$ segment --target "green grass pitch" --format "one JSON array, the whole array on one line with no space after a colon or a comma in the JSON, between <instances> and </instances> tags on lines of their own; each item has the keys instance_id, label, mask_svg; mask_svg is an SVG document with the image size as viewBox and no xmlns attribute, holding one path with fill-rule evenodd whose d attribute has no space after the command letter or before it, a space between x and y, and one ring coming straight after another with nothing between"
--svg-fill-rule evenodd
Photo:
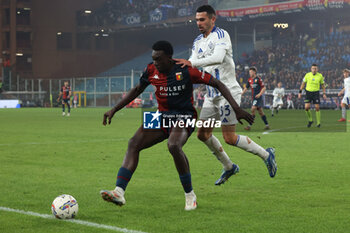
<instances>
[{"instance_id":1,"label":"green grass pitch","mask_svg":"<svg viewBox=\"0 0 350 233\"><path fill-rule=\"evenodd\" d=\"M188 212L184 211L185 197L172 158L167 150L166 141L141 152L139 165L126 191L126 206L120 207L103 201L98 193L102 189L113 189L117 172L122 162L129 139L141 124L141 111L137 109L125 109L115 115L111 125L104 127L102 123L102 115L107 109L97 108L73 109L70 117L62 117L60 109L31 109L0 109L0 206L46 214L51 214L50 206L55 197L65 193L73 195L79 203L79 212L76 219L102 224L146 232L338 232L348 232L350 228L350 135L346 128L346 123L341 124L335 121L340 118L340 111L322 111L322 128L318 129L314 126L306 130L306 117L303 111L282 111L272 119L267 113L271 128L268 134L262 134L262 121L258 118L251 132L243 132L241 125L237 130L246 135L264 147L275 146L278 169L276 177L271 179L263 162L256 156L230 146L224 145L226 151L234 162L239 164L241 171L222 186L216 187L214 183L221 173L221 165L203 144L193 134L184 148L190 163L194 189L198 199L198 208L194 211ZM74 224L60 220L40 218L0 210L0 232L110 232L107 230ZM220 131L215 135L224 143Z\"/></svg>"}]
</instances>

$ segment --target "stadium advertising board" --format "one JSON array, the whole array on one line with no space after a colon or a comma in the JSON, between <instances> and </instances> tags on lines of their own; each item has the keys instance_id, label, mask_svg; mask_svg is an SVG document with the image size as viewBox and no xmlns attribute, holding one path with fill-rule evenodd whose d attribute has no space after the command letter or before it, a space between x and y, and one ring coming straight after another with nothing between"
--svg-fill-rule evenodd
<instances>
[{"instance_id":1,"label":"stadium advertising board","mask_svg":"<svg viewBox=\"0 0 350 233\"><path fill-rule=\"evenodd\" d=\"M243 8L224 10L218 10L216 14L220 17L225 18L230 21L235 21L234 19L242 20L244 18L254 18L262 16L270 16L275 15L281 13L291 13L300 12L306 10L314 11L323 10L327 8L340 9L350 5L350 0L300 0L298 1L289 2L284 2L272 4L258 6L254 6Z\"/></svg>"},{"instance_id":2,"label":"stadium advertising board","mask_svg":"<svg viewBox=\"0 0 350 233\"><path fill-rule=\"evenodd\" d=\"M178 13L177 11L179 17L183 17L193 15L193 9L190 7L185 7L178 9Z\"/></svg>"},{"instance_id":3,"label":"stadium advertising board","mask_svg":"<svg viewBox=\"0 0 350 233\"><path fill-rule=\"evenodd\" d=\"M165 8L158 8L153 11L150 11L149 14L149 22L158 22L164 20L168 19L167 18L167 9Z\"/></svg>"},{"instance_id":4,"label":"stadium advertising board","mask_svg":"<svg viewBox=\"0 0 350 233\"><path fill-rule=\"evenodd\" d=\"M124 17L124 23L127 25L132 25L141 23L141 18L139 14L135 13L134 14L130 14Z\"/></svg>"}]
</instances>

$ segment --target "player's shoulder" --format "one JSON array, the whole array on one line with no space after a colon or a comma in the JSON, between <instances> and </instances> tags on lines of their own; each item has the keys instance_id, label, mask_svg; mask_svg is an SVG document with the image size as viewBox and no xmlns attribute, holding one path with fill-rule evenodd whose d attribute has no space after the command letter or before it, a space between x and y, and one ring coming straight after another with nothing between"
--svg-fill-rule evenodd
<instances>
[{"instance_id":1,"label":"player's shoulder","mask_svg":"<svg viewBox=\"0 0 350 233\"><path fill-rule=\"evenodd\" d=\"M312 72L307 72L309 73L306 73L304 77L306 77L307 78L312 76L313 75Z\"/></svg>"},{"instance_id":2,"label":"player's shoulder","mask_svg":"<svg viewBox=\"0 0 350 233\"><path fill-rule=\"evenodd\" d=\"M317 75L321 77L323 77L323 75L321 73L317 72Z\"/></svg>"},{"instance_id":3,"label":"player's shoulder","mask_svg":"<svg viewBox=\"0 0 350 233\"><path fill-rule=\"evenodd\" d=\"M151 63L147 64L146 68L145 66L145 71L151 71L155 69L156 69L153 62L149 62Z\"/></svg>"},{"instance_id":4,"label":"player's shoulder","mask_svg":"<svg viewBox=\"0 0 350 233\"><path fill-rule=\"evenodd\" d=\"M212 33L215 33L217 35L217 39L221 40L219 39L229 38L229 35L226 30L225 30L221 28L216 26L213 30Z\"/></svg>"},{"instance_id":5,"label":"player's shoulder","mask_svg":"<svg viewBox=\"0 0 350 233\"><path fill-rule=\"evenodd\" d=\"M193 43L195 43L202 39L203 38L203 34L198 35L196 38L195 38Z\"/></svg>"}]
</instances>

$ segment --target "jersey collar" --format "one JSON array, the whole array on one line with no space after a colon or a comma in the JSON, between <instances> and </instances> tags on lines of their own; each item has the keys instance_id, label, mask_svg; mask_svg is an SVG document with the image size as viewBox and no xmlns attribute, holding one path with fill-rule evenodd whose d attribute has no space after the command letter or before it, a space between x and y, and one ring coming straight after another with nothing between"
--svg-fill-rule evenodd
<instances>
[{"instance_id":1,"label":"jersey collar","mask_svg":"<svg viewBox=\"0 0 350 233\"><path fill-rule=\"evenodd\" d=\"M216 30L216 26L214 26L211 32L214 32Z\"/></svg>"}]
</instances>

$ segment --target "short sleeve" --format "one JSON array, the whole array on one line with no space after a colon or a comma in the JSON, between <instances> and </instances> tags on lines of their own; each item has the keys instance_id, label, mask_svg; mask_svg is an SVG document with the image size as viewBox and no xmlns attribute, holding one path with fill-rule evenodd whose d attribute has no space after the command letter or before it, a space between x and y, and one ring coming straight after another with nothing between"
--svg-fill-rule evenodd
<instances>
[{"instance_id":1,"label":"short sleeve","mask_svg":"<svg viewBox=\"0 0 350 233\"><path fill-rule=\"evenodd\" d=\"M250 86L249 79L246 84L246 88L249 88Z\"/></svg>"},{"instance_id":2,"label":"short sleeve","mask_svg":"<svg viewBox=\"0 0 350 233\"><path fill-rule=\"evenodd\" d=\"M143 86L144 85L148 86L150 83L148 78L149 78L148 66L147 66L141 76L139 82L140 80L140 84Z\"/></svg>"},{"instance_id":3,"label":"short sleeve","mask_svg":"<svg viewBox=\"0 0 350 233\"><path fill-rule=\"evenodd\" d=\"M261 88L264 88L265 87L262 79L259 77L259 84Z\"/></svg>"},{"instance_id":4,"label":"short sleeve","mask_svg":"<svg viewBox=\"0 0 350 233\"><path fill-rule=\"evenodd\" d=\"M321 73L321 78L320 83L321 85L324 84L324 77Z\"/></svg>"},{"instance_id":5,"label":"short sleeve","mask_svg":"<svg viewBox=\"0 0 350 233\"><path fill-rule=\"evenodd\" d=\"M217 39L215 45L216 48L222 48L226 50L230 47L231 43L230 37L228 33L225 31L219 28L216 31L217 35Z\"/></svg>"},{"instance_id":6,"label":"short sleeve","mask_svg":"<svg viewBox=\"0 0 350 233\"><path fill-rule=\"evenodd\" d=\"M303 82L306 83L307 83L307 74L306 74L303 79Z\"/></svg>"},{"instance_id":7,"label":"short sleeve","mask_svg":"<svg viewBox=\"0 0 350 233\"><path fill-rule=\"evenodd\" d=\"M188 67L188 69L191 81L195 84L209 84L210 81L212 77L213 76L208 73L199 71L197 68Z\"/></svg>"}]
</instances>

